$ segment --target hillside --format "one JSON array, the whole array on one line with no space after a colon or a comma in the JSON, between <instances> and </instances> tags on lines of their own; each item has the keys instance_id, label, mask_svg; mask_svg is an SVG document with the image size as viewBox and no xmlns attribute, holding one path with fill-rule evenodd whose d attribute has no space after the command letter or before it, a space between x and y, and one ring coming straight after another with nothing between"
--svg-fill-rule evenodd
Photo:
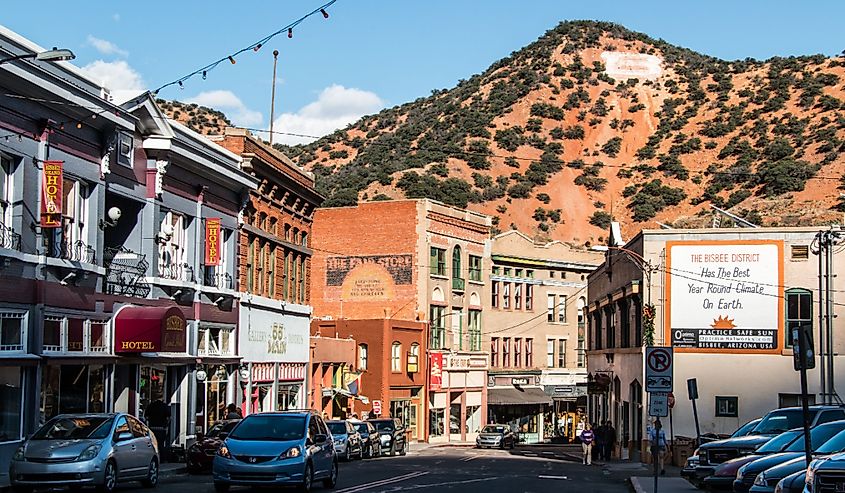
<instances>
[{"instance_id":1,"label":"hillside","mask_svg":"<svg viewBox=\"0 0 845 493\"><path fill-rule=\"evenodd\" d=\"M232 126L231 121L220 111L193 103L184 103L177 101L169 101L158 98L157 102L163 111L168 117L177 121L185 125L189 128L203 135L221 135L226 126Z\"/></svg>"},{"instance_id":2,"label":"hillside","mask_svg":"<svg viewBox=\"0 0 845 493\"><path fill-rule=\"evenodd\" d=\"M626 236L659 223L698 228L712 223L710 203L764 225L822 224L840 220L838 191L845 168L845 58L833 59L818 55L766 60L724 61L669 44L609 23L581 21L561 23L531 44L449 89L433 90L430 96L367 117L309 145L282 149L296 161L316 173L320 191L329 198L326 205L347 205L363 200L427 196L492 215L497 229L516 228L530 235L581 243L601 241L611 217L621 222Z\"/></svg>"}]
</instances>

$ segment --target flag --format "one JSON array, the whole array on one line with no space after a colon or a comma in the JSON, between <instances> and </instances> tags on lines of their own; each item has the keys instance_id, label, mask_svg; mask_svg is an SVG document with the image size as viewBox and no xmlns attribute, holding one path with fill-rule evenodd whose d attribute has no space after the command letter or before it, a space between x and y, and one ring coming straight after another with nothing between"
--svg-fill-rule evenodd
<instances>
[{"instance_id":1,"label":"flag","mask_svg":"<svg viewBox=\"0 0 845 493\"><path fill-rule=\"evenodd\" d=\"M344 373L344 388L348 391L353 395L358 395L359 391L361 373L359 372Z\"/></svg>"}]
</instances>

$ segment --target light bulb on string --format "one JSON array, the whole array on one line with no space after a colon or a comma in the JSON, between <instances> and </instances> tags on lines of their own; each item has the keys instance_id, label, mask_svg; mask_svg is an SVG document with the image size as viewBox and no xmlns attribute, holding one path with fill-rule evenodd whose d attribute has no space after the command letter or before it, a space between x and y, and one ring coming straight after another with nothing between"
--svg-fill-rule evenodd
<instances>
[{"instance_id":1,"label":"light bulb on string","mask_svg":"<svg viewBox=\"0 0 845 493\"><path fill-rule=\"evenodd\" d=\"M288 30L288 38L292 38L293 36L293 30L294 29L290 28Z\"/></svg>"},{"instance_id":2,"label":"light bulb on string","mask_svg":"<svg viewBox=\"0 0 845 493\"><path fill-rule=\"evenodd\" d=\"M253 47L253 51L256 52L257 52L261 49L262 45L262 43L258 43Z\"/></svg>"},{"instance_id":3,"label":"light bulb on string","mask_svg":"<svg viewBox=\"0 0 845 493\"><path fill-rule=\"evenodd\" d=\"M320 11L324 18L329 18L329 16L328 12L324 9L320 9Z\"/></svg>"},{"instance_id":4,"label":"light bulb on string","mask_svg":"<svg viewBox=\"0 0 845 493\"><path fill-rule=\"evenodd\" d=\"M234 57L233 56L229 56L228 59L232 65L236 64L236 61Z\"/></svg>"},{"instance_id":5,"label":"light bulb on string","mask_svg":"<svg viewBox=\"0 0 845 493\"><path fill-rule=\"evenodd\" d=\"M207 71L205 70L203 70L202 75L202 79L205 80L207 79Z\"/></svg>"},{"instance_id":6,"label":"light bulb on string","mask_svg":"<svg viewBox=\"0 0 845 493\"><path fill-rule=\"evenodd\" d=\"M184 89L184 86L182 81L180 81L182 80L178 81L178 85L180 89Z\"/></svg>"},{"instance_id":7,"label":"light bulb on string","mask_svg":"<svg viewBox=\"0 0 845 493\"><path fill-rule=\"evenodd\" d=\"M82 124L81 122L77 122L76 127L78 128L76 129L81 129L83 125Z\"/></svg>"}]
</instances>

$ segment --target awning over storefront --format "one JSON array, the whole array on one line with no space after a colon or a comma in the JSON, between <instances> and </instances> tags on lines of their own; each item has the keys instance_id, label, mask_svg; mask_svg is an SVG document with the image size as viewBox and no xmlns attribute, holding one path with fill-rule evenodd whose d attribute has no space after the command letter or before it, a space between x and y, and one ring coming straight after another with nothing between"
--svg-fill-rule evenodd
<instances>
[{"instance_id":1,"label":"awning over storefront","mask_svg":"<svg viewBox=\"0 0 845 493\"><path fill-rule=\"evenodd\" d=\"M174 306L168 307L149 307L127 306L121 308L114 317L114 352L118 354L157 353L161 352L180 353L186 353L186 320L180 308Z\"/></svg>"},{"instance_id":2,"label":"awning over storefront","mask_svg":"<svg viewBox=\"0 0 845 493\"><path fill-rule=\"evenodd\" d=\"M551 404L552 400L550 396L546 394L544 390L536 387L520 388L492 388L488 389L488 397L487 401L488 405L514 405L527 404L532 405L547 404Z\"/></svg>"}]
</instances>

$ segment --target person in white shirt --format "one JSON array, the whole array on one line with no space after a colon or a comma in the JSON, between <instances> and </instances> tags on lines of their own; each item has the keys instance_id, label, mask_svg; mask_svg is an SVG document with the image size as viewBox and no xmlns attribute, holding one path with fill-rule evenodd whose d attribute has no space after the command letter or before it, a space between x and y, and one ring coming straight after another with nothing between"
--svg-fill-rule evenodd
<instances>
[{"instance_id":1,"label":"person in white shirt","mask_svg":"<svg viewBox=\"0 0 845 493\"><path fill-rule=\"evenodd\" d=\"M649 427L647 432L650 444L653 447L657 446L657 458L659 467L661 476L665 474L664 461L664 456L666 451L667 445L665 432L661 426L660 420L656 419L653 425Z\"/></svg>"}]
</instances>

